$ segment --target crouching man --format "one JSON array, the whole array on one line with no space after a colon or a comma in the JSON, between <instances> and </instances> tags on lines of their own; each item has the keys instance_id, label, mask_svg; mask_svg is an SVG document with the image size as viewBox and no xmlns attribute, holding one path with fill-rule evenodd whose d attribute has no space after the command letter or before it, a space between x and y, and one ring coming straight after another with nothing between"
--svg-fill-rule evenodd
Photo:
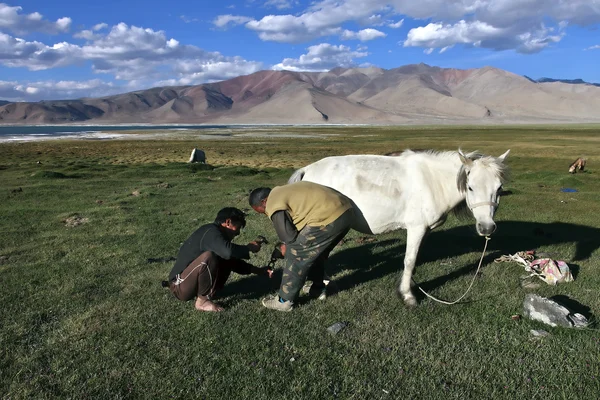
<instances>
[{"instance_id":1,"label":"crouching man","mask_svg":"<svg viewBox=\"0 0 600 400\"><path fill-rule=\"evenodd\" d=\"M281 247L285 262L280 289L277 296L263 299L262 304L267 308L282 311L291 311L295 300L307 279L313 282L309 292L312 296L324 298L326 288L323 282L325 275L325 263L331 251L349 231L354 218L351 202L348 198L331 188L310 182L303 181L273 188L257 188L252 191L249 198L249 203L256 212L266 214L271 220L280 239L286 245Z\"/></svg>"},{"instance_id":2,"label":"crouching man","mask_svg":"<svg viewBox=\"0 0 600 400\"><path fill-rule=\"evenodd\" d=\"M196 297L195 308L200 311L224 311L221 307L211 301L217 292L222 289L232 271L244 275L248 274L269 275L266 267L258 268L242 260L250 258L250 252L255 253L261 249L261 243L251 242L246 245L239 245L232 243L233 239L240 234L240 230L246 225L245 215L241 210L231 207L220 209L214 222L201 226L184 242L179 251L175 264L170 273L168 286L176 298L183 301L187 301Z\"/></svg>"}]
</instances>

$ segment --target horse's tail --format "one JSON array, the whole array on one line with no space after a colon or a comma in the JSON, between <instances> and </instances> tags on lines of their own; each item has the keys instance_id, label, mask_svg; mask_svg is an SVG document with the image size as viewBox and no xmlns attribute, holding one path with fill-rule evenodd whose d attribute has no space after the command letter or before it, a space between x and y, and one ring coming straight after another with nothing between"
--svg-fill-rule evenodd
<instances>
[{"instance_id":1,"label":"horse's tail","mask_svg":"<svg viewBox=\"0 0 600 400\"><path fill-rule=\"evenodd\" d=\"M301 181L304 175L305 175L305 171L304 168L301 168L297 170L292 174L287 183L290 184Z\"/></svg>"}]
</instances>

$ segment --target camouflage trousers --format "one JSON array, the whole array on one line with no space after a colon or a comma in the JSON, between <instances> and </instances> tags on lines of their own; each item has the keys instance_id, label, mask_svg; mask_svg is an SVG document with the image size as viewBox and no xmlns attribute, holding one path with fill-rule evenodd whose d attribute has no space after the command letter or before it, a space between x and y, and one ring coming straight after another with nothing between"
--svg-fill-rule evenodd
<instances>
[{"instance_id":1,"label":"camouflage trousers","mask_svg":"<svg viewBox=\"0 0 600 400\"><path fill-rule=\"evenodd\" d=\"M288 243L287 247L279 296L285 300L294 301L307 279L313 281L313 285L322 286L325 273L325 263L334 247L339 243L348 232L353 221L354 214L352 209L345 212L333 222L325 226L307 226L302 229L293 243Z\"/></svg>"}]
</instances>

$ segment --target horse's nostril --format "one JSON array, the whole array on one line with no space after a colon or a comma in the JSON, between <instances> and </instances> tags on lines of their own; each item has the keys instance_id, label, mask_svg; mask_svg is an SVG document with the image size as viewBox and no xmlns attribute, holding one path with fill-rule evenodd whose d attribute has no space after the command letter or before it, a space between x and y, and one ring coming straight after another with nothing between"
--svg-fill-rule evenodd
<instances>
[{"instance_id":1,"label":"horse's nostril","mask_svg":"<svg viewBox=\"0 0 600 400\"><path fill-rule=\"evenodd\" d=\"M496 229L496 225L494 224L485 225L478 223L476 226L478 233L482 235L489 235L495 232Z\"/></svg>"}]
</instances>

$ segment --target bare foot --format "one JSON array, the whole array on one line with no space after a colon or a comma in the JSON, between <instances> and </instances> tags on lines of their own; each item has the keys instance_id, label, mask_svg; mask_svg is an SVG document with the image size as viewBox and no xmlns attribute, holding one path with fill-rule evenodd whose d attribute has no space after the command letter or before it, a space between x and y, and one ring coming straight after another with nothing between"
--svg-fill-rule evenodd
<instances>
[{"instance_id":1,"label":"bare foot","mask_svg":"<svg viewBox=\"0 0 600 400\"><path fill-rule=\"evenodd\" d=\"M199 297L196 299L195 306L196 310L200 311L217 312L224 311L224 308L216 304L204 297Z\"/></svg>"}]
</instances>

